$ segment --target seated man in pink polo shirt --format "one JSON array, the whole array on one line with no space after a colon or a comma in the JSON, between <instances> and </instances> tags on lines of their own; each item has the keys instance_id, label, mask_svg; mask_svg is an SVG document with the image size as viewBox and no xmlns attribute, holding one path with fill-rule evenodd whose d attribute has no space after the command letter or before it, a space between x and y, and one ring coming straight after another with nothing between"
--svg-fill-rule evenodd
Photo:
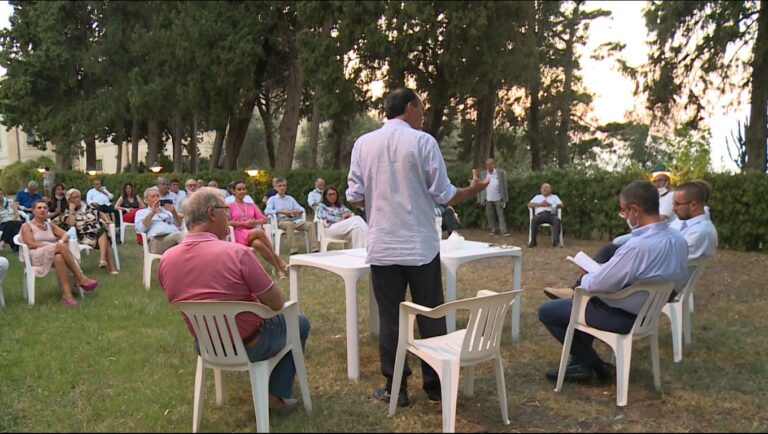
<instances>
[{"instance_id":1,"label":"seated man in pink polo shirt","mask_svg":"<svg viewBox=\"0 0 768 434\"><path fill-rule=\"evenodd\" d=\"M169 302L184 301L245 301L261 303L276 311L283 307L283 300L280 289L276 288L261 264L246 246L222 241L228 234L229 208L216 188L204 187L186 199L182 209L190 231L182 242L163 253L158 270L159 280ZM286 326L283 314L269 319L263 319L253 314L244 313L237 316L236 320L250 361L265 360L275 355L285 346ZM296 406L297 400L291 399L295 370L291 352L288 352L272 371L269 386L270 409L287 409ZM299 316L300 342L304 348L309 330L309 321L303 316Z\"/></svg>"}]
</instances>

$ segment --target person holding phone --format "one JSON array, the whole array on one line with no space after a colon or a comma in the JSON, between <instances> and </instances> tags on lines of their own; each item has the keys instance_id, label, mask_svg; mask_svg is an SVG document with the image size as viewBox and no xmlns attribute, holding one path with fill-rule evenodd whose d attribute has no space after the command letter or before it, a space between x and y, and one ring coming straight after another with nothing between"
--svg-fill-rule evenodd
<instances>
[{"instance_id":1,"label":"person holding phone","mask_svg":"<svg viewBox=\"0 0 768 434\"><path fill-rule=\"evenodd\" d=\"M162 254L170 248L180 243L183 239L184 234L181 230L182 220L175 207L170 199L161 200L158 187L148 187L144 193L144 200L148 207L141 209L136 213L135 222L135 228L137 232L146 234L149 241L149 249L152 254Z\"/></svg>"}]
</instances>

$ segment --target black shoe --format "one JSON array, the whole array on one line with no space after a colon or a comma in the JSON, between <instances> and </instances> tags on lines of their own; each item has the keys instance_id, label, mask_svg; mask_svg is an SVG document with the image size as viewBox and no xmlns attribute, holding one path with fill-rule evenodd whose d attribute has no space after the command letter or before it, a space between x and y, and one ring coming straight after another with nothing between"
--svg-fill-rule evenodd
<instances>
[{"instance_id":1,"label":"black shoe","mask_svg":"<svg viewBox=\"0 0 768 434\"><path fill-rule=\"evenodd\" d=\"M564 378L565 381L587 381L593 378L594 372L592 368L586 365L578 364L571 364L566 367ZM558 369L554 368L546 371L546 378L553 380L557 380L558 376Z\"/></svg>"},{"instance_id":2,"label":"black shoe","mask_svg":"<svg viewBox=\"0 0 768 434\"><path fill-rule=\"evenodd\" d=\"M429 401L433 403L440 403L442 398L441 393L440 391L425 391L427 395Z\"/></svg>"},{"instance_id":3,"label":"black shoe","mask_svg":"<svg viewBox=\"0 0 768 434\"><path fill-rule=\"evenodd\" d=\"M537 246L537 243L535 242L530 242L528 245L529 248L533 248Z\"/></svg>"},{"instance_id":4,"label":"black shoe","mask_svg":"<svg viewBox=\"0 0 768 434\"><path fill-rule=\"evenodd\" d=\"M605 363L599 368L592 368L598 380L607 382L615 379L615 375L616 369L614 365L609 363Z\"/></svg>"},{"instance_id":5,"label":"black shoe","mask_svg":"<svg viewBox=\"0 0 768 434\"><path fill-rule=\"evenodd\" d=\"M376 400L389 404L391 396L389 392L385 389L381 388L373 389L372 397ZM408 396L407 391L400 391L397 402L397 407L407 407L411 404Z\"/></svg>"}]
</instances>

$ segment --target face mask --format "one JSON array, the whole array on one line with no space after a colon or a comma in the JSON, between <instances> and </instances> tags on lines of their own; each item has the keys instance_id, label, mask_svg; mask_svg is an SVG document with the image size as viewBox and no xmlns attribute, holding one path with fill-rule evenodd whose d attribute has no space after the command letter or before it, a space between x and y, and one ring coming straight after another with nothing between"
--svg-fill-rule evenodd
<instances>
[{"instance_id":1,"label":"face mask","mask_svg":"<svg viewBox=\"0 0 768 434\"><path fill-rule=\"evenodd\" d=\"M639 227L639 218L637 224L633 225L631 222L631 218L629 214L625 220L630 230L633 230Z\"/></svg>"},{"instance_id":2,"label":"face mask","mask_svg":"<svg viewBox=\"0 0 768 434\"><path fill-rule=\"evenodd\" d=\"M658 189L659 196L662 196L668 192L667 188L665 187L663 187Z\"/></svg>"}]
</instances>

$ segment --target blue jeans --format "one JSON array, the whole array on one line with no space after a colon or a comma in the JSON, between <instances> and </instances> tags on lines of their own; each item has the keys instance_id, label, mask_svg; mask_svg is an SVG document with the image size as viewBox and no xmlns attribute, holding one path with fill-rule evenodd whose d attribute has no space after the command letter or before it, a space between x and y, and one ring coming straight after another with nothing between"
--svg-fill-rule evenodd
<instances>
[{"instance_id":1,"label":"blue jeans","mask_svg":"<svg viewBox=\"0 0 768 434\"><path fill-rule=\"evenodd\" d=\"M281 314L268 319L264 319L260 327L261 335L254 346L245 346L248 357L251 362L266 360L280 352L286 345L286 325L284 316ZM284 398L291 398L296 369L293 361L292 352L288 352L275 366L271 373L269 383L269 394ZM303 352L310 328L310 323L306 317L299 315L299 332ZM197 340L195 340L195 348L199 355L199 348Z\"/></svg>"},{"instance_id":2,"label":"blue jeans","mask_svg":"<svg viewBox=\"0 0 768 434\"><path fill-rule=\"evenodd\" d=\"M599 329L616 333L625 334L631 330L637 316L620 309L611 307L598 298L594 297L589 300L586 309L585 318L588 325ZM559 342L563 343L570 319L572 306L572 299L549 300L539 307L539 319L549 331ZM588 365L594 369L601 369L604 363L592 347L594 336L575 329L571 348L572 364Z\"/></svg>"}]
</instances>

